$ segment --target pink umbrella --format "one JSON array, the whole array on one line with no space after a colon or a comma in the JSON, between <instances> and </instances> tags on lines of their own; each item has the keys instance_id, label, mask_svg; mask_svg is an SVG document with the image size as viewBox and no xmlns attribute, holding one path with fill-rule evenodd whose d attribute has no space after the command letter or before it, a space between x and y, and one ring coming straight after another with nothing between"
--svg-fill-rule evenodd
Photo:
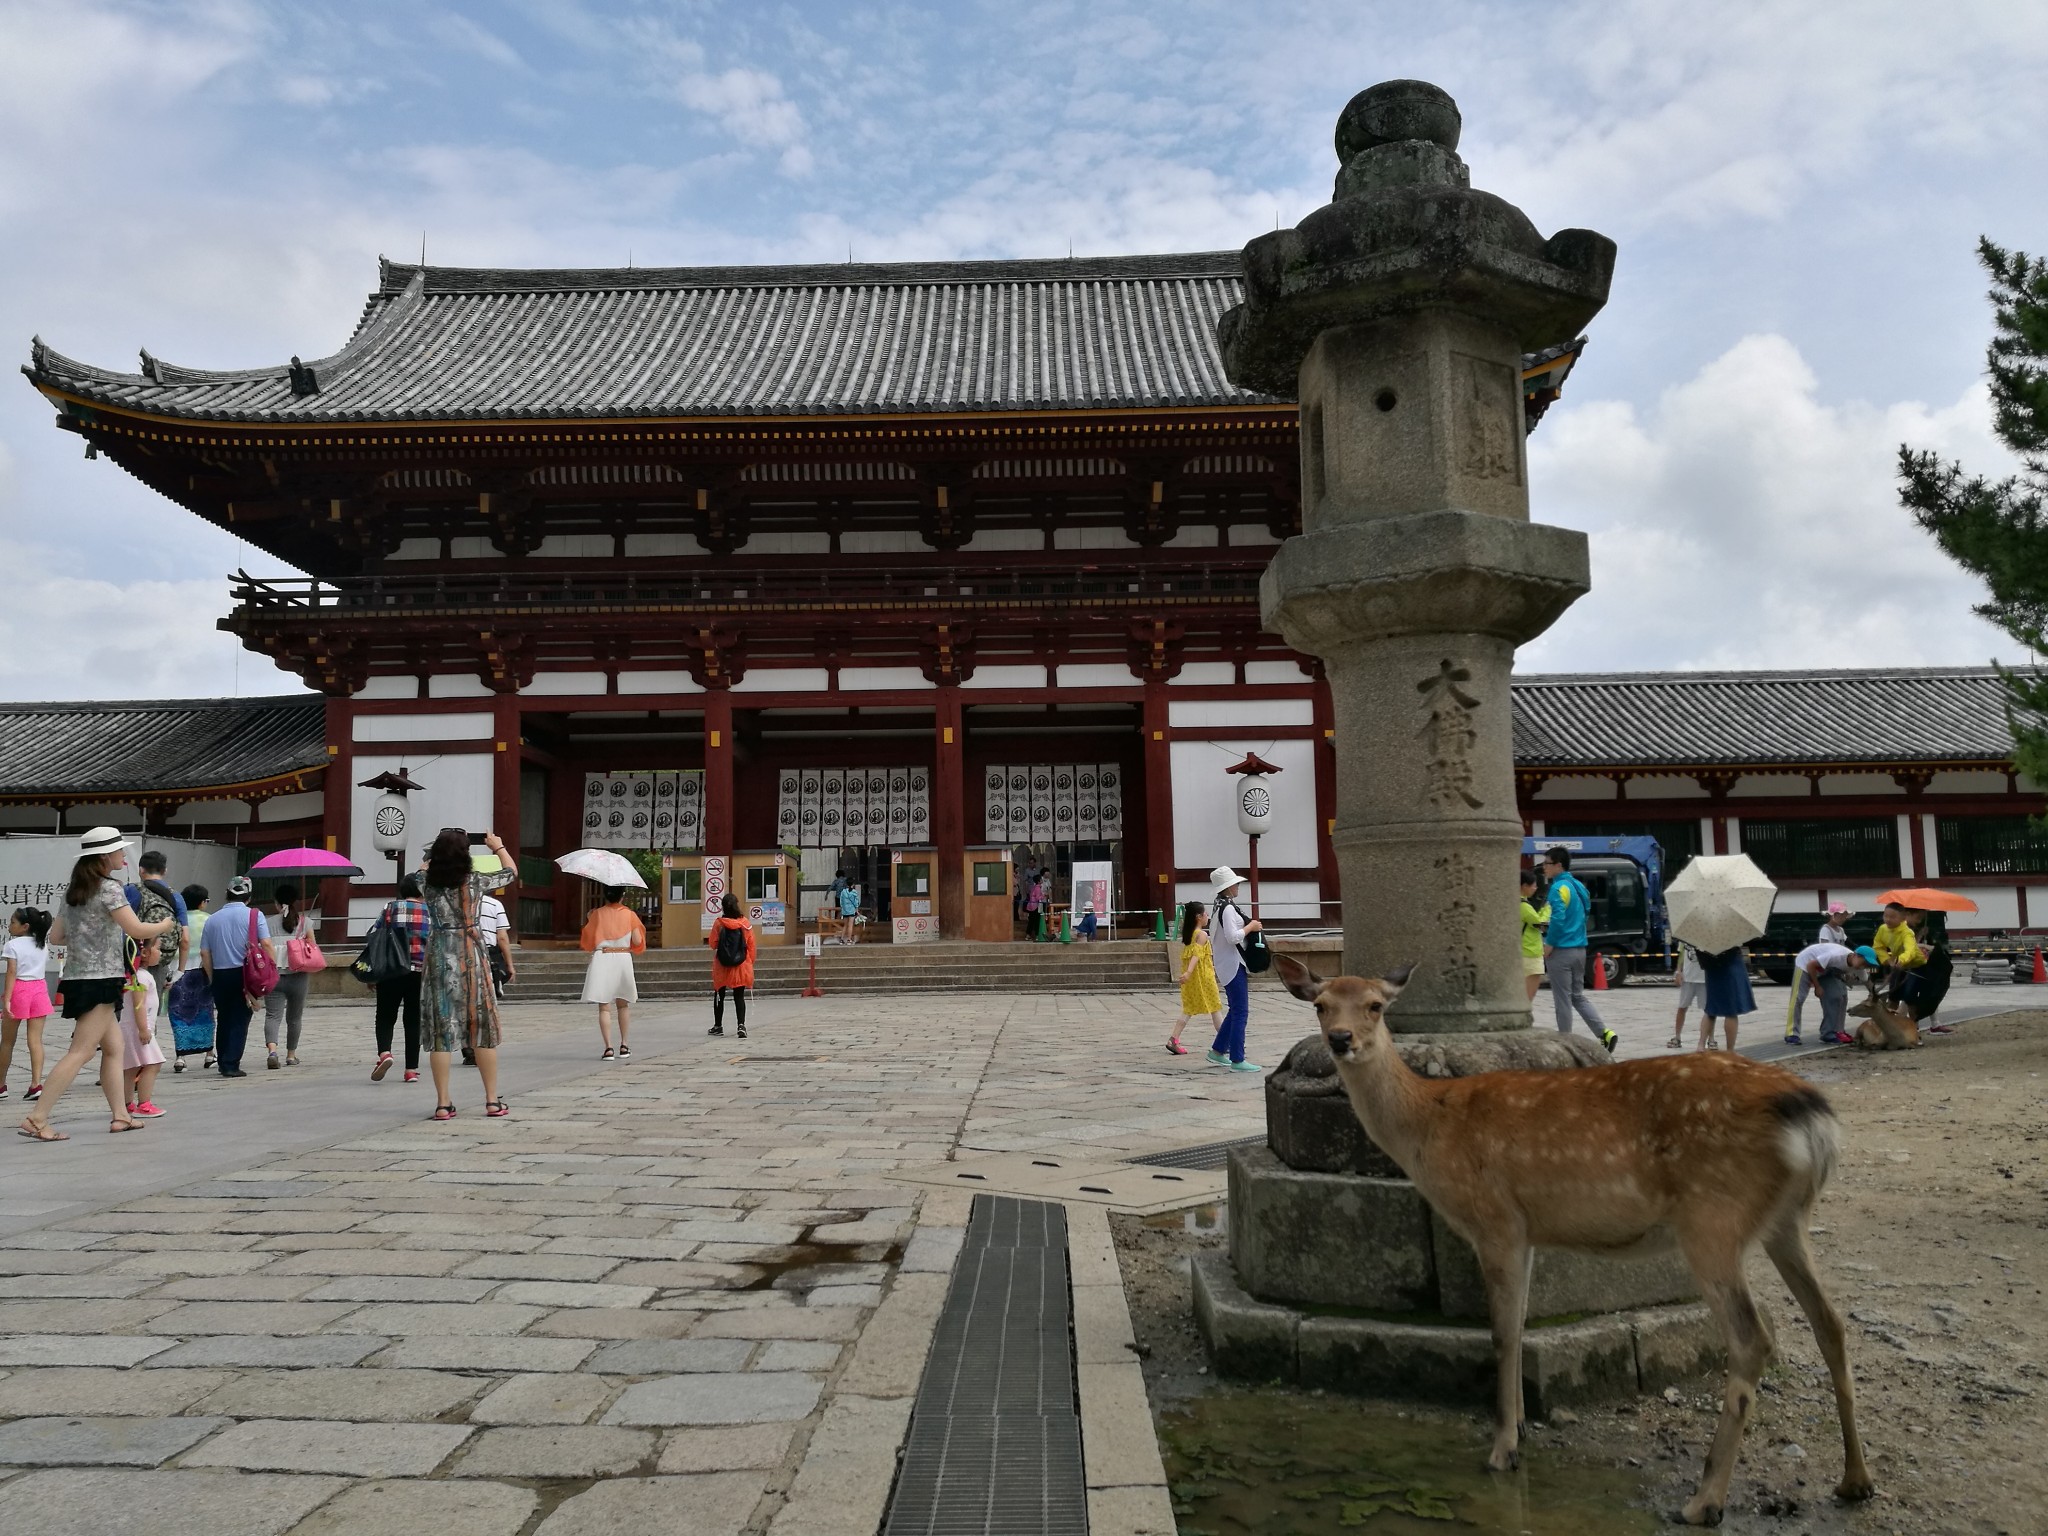
<instances>
[{"instance_id":1,"label":"pink umbrella","mask_svg":"<svg viewBox=\"0 0 2048 1536\"><path fill-rule=\"evenodd\" d=\"M255 862L251 867L251 872L275 877L292 876L309 879L361 876L365 872L340 853L301 846L277 851Z\"/></svg>"}]
</instances>

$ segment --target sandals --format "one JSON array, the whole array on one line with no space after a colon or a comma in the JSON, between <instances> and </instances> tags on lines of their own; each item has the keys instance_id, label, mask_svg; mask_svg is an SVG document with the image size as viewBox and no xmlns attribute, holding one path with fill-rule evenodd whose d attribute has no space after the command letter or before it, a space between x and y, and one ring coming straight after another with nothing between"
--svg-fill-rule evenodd
<instances>
[{"instance_id":1,"label":"sandals","mask_svg":"<svg viewBox=\"0 0 2048 1536\"><path fill-rule=\"evenodd\" d=\"M442 1104L437 1106L431 1117L432 1120L438 1122L449 1121L458 1117L456 1107L450 1104Z\"/></svg>"},{"instance_id":2,"label":"sandals","mask_svg":"<svg viewBox=\"0 0 2048 1536\"><path fill-rule=\"evenodd\" d=\"M109 1134L118 1134L143 1130L143 1125L140 1121L124 1118L118 1118L110 1120Z\"/></svg>"},{"instance_id":3,"label":"sandals","mask_svg":"<svg viewBox=\"0 0 2048 1536\"><path fill-rule=\"evenodd\" d=\"M24 1120L16 1133L23 1138L45 1142L58 1142L70 1139L66 1133L56 1131L46 1123L38 1123L30 1119Z\"/></svg>"},{"instance_id":4,"label":"sandals","mask_svg":"<svg viewBox=\"0 0 2048 1536\"><path fill-rule=\"evenodd\" d=\"M602 1053L600 1060L611 1060L615 1058L615 1052L611 1047L607 1046Z\"/></svg>"},{"instance_id":5,"label":"sandals","mask_svg":"<svg viewBox=\"0 0 2048 1536\"><path fill-rule=\"evenodd\" d=\"M1186 1049L1178 1040L1170 1039L1166 1044L1165 1048L1169 1054L1178 1056L1187 1054Z\"/></svg>"},{"instance_id":6,"label":"sandals","mask_svg":"<svg viewBox=\"0 0 2048 1536\"><path fill-rule=\"evenodd\" d=\"M630 1048L622 1042L617 1051L617 1059L622 1060L629 1060L631 1056Z\"/></svg>"},{"instance_id":7,"label":"sandals","mask_svg":"<svg viewBox=\"0 0 2048 1536\"><path fill-rule=\"evenodd\" d=\"M487 1101L485 1114L490 1118L502 1118L509 1117L509 1105L502 1099Z\"/></svg>"},{"instance_id":8,"label":"sandals","mask_svg":"<svg viewBox=\"0 0 2048 1536\"><path fill-rule=\"evenodd\" d=\"M1666 1041L1666 1049L1682 1049L1682 1040L1679 1036L1675 1035Z\"/></svg>"}]
</instances>

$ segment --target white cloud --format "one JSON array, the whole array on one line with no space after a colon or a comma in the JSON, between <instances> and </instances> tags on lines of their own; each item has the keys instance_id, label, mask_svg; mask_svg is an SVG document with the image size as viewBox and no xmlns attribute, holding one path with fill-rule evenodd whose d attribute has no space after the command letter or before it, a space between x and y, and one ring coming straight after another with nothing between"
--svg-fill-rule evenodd
<instances>
[{"instance_id":1,"label":"white cloud","mask_svg":"<svg viewBox=\"0 0 2048 1536\"><path fill-rule=\"evenodd\" d=\"M303 683L214 626L226 602L222 580L125 580L117 555L89 563L65 552L11 540L0 541L0 570L5 570L9 599L0 606L0 698L15 700L186 698L303 692Z\"/></svg>"},{"instance_id":2,"label":"white cloud","mask_svg":"<svg viewBox=\"0 0 2048 1536\"><path fill-rule=\"evenodd\" d=\"M2012 642L1969 612L1983 594L1977 583L1946 558L1899 504L1892 470L1899 443L1931 447L1990 473L2011 462L1991 434L1988 396L1980 384L1951 405L1824 403L1809 365L1781 335L1748 337L1662 396L1646 414L1617 400L1563 401L1546 416L1529 445L1535 517L1586 531L1592 540L1593 588L1548 635L1523 650L1519 665L1529 671L1951 664L2015 656Z\"/></svg>"}]
</instances>

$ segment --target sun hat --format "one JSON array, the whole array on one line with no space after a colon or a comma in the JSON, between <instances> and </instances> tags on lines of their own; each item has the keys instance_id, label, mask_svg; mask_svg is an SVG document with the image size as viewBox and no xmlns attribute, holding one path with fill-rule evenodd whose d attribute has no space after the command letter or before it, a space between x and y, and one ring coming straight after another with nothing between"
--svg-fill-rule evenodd
<instances>
[{"instance_id":1,"label":"sun hat","mask_svg":"<svg viewBox=\"0 0 2048 1536\"><path fill-rule=\"evenodd\" d=\"M1844 903L1837 901L1829 902L1826 908L1826 915L1833 917L1838 916L1848 916L1850 910Z\"/></svg>"},{"instance_id":2,"label":"sun hat","mask_svg":"<svg viewBox=\"0 0 2048 1536\"><path fill-rule=\"evenodd\" d=\"M235 875L227 881L226 891L229 897L234 898L246 897L253 892L253 882L247 875Z\"/></svg>"},{"instance_id":3,"label":"sun hat","mask_svg":"<svg viewBox=\"0 0 2048 1536\"><path fill-rule=\"evenodd\" d=\"M1228 865L1215 867L1209 877L1213 895L1219 896L1229 889L1244 882L1244 878Z\"/></svg>"},{"instance_id":4,"label":"sun hat","mask_svg":"<svg viewBox=\"0 0 2048 1536\"><path fill-rule=\"evenodd\" d=\"M117 850L135 846L133 841L124 838L118 829L108 826L93 827L80 838L80 853L82 857L103 855Z\"/></svg>"}]
</instances>

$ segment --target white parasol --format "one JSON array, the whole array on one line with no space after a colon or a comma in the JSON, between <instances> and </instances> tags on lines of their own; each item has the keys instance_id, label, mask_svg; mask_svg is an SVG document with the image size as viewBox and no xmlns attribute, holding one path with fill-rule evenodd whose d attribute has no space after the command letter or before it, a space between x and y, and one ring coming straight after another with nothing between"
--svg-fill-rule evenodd
<instances>
[{"instance_id":1,"label":"white parasol","mask_svg":"<svg viewBox=\"0 0 2048 1536\"><path fill-rule=\"evenodd\" d=\"M601 885L646 888L646 883L630 861L613 851L587 848L576 850L554 860L564 872L590 880Z\"/></svg>"},{"instance_id":2,"label":"white parasol","mask_svg":"<svg viewBox=\"0 0 2048 1536\"><path fill-rule=\"evenodd\" d=\"M1672 935L1709 955L1729 950L1764 934L1776 895L1776 887L1747 855L1697 856L1665 888Z\"/></svg>"}]
</instances>

